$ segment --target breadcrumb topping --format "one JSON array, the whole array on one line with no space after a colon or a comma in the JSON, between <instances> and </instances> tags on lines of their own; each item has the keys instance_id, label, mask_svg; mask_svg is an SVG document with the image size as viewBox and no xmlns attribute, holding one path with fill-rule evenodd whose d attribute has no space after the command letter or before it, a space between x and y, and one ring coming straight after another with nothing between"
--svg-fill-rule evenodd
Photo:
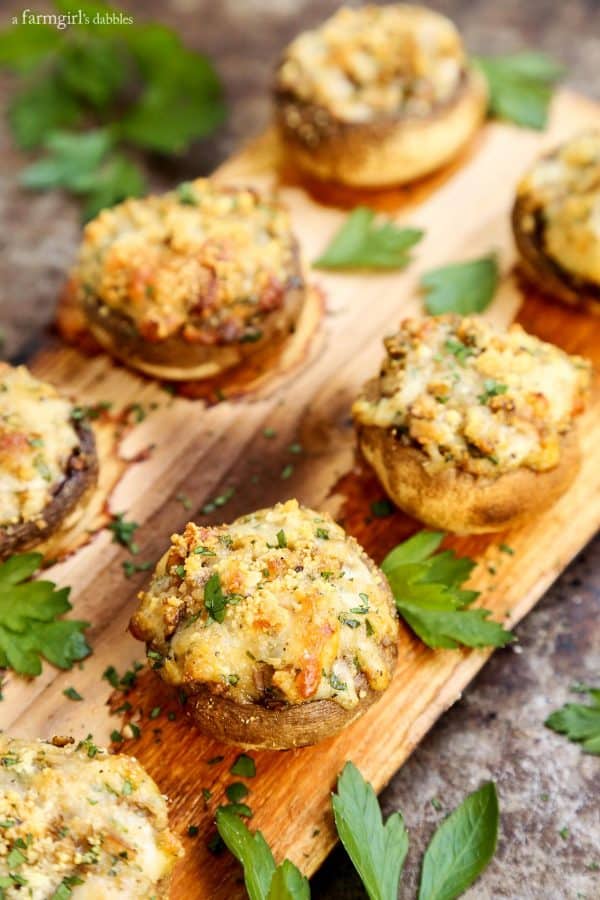
<instances>
[{"instance_id":1,"label":"breadcrumb topping","mask_svg":"<svg viewBox=\"0 0 600 900\"><path fill-rule=\"evenodd\" d=\"M166 801L155 784L135 759L122 755L112 756L97 748L89 738L76 746L59 746L0 735L0 882L5 900L26 897L39 900L55 897L71 897L75 900L96 900L101 897L151 898L160 896L153 891L169 873L183 851L177 838L169 831Z\"/></svg>"},{"instance_id":2,"label":"breadcrumb topping","mask_svg":"<svg viewBox=\"0 0 600 900\"><path fill-rule=\"evenodd\" d=\"M397 638L397 620L391 592L384 577L357 544L329 516L308 509L291 500L218 527L200 527L190 522L182 535L173 535L169 552L158 565L148 590L139 593L140 607L132 621L132 633L148 643L162 677L170 683L193 689L194 684L209 685L213 691L242 703L257 702L268 706L283 702L296 704L329 697L348 709L358 704L368 687L382 692L391 678L390 654L385 651Z\"/></svg>"},{"instance_id":3,"label":"breadcrumb topping","mask_svg":"<svg viewBox=\"0 0 600 900\"><path fill-rule=\"evenodd\" d=\"M0 525L11 525L38 517L66 476L69 461L79 441L72 419L73 405L60 395L53 386L37 379L23 366L15 367L0 362Z\"/></svg>"},{"instance_id":4,"label":"breadcrumb topping","mask_svg":"<svg viewBox=\"0 0 600 900\"><path fill-rule=\"evenodd\" d=\"M560 460L561 436L570 429L574 416L582 411L590 380L590 364L581 357L570 356L558 348L529 335L517 324L504 333L480 318L443 317L404 320L398 333L384 342L387 352L378 378L366 385L365 390L352 407L357 423L393 429L399 441L416 446L426 454L429 472L452 466L479 475L495 476L524 465L539 472L555 467Z\"/></svg>"},{"instance_id":5,"label":"breadcrumb topping","mask_svg":"<svg viewBox=\"0 0 600 900\"><path fill-rule=\"evenodd\" d=\"M519 184L518 196L526 202L529 215L523 222L525 229L534 232L539 228L543 248L547 255L570 274L591 281L600 287L600 130L578 135L562 145L553 153L538 160Z\"/></svg>"},{"instance_id":6,"label":"breadcrumb topping","mask_svg":"<svg viewBox=\"0 0 600 900\"><path fill-rule=\"evenodd\" d=\"M385 6L368 5L357 9L342 8L317 29L303 32L287 47L278 71L277 86L281 92L290 92L300 100L323 107L338 120L350 122L365 122L392 115L426 116L438 105L449 101L458 89L465 66L465 57L460 37L452 22L445 17L423 7L404 4Z\"/></svg>"},{"instance_id":7,"label":"breadcrumb topping","mask_svg":"<svg viewBox=\"0 0 600 900\"><path fill-rule=\"evenodd\" d=\"M262 197L252 189L220 185L209 179L197 179L163 195L130 200L104 211L86 226L82 245L69 287L83 305L99 305L101 313L113 312L126 317L144 339L158 342L178 334L187 341L211 345L260 339L260 321L284 304L286 290L299 284L296 246L287 210L272 198Z\"/></svg>"}]
</instances>

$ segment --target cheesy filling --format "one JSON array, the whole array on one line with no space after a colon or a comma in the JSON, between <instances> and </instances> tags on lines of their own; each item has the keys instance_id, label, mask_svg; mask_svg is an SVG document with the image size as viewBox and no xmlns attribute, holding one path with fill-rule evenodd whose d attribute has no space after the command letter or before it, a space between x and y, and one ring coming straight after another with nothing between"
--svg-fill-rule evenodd
<instances>
[{"instance_id":1,"label":"cheesy filling","mask_svg":"<svg viewBox=\"0 0 600 900\"><path fill-rule=\"evenodd\" d=\"M537 217L541 215L543 248L546 254L570 274L600 285L600 130L579 135L563 145L553 154L537 161L518 187L518 195L524 198L532 214L523 224L533 232L537 224Z\"/></svg>"},{"instance_id":2,"label":"cheesy filling","mask_svg":"<svg viewBox=\"0 0 600 900\"><path fill-rule=\"evenodd\" d=\"M0 362L0 525L9 525L38 518L64 479L71 455L80 442L72 422L73 405L58 394L54 387L33 377L24 366L14 368Z\"/></svg>"},{"instance_id":3,"label":"cheesy filling","mask_svg":"<svg viewBox=\"0 0 600 900\"><path fill-rule=\"evenodd\" d=\"M200 527L190 522L182 535L173 535L170 552L156 571L149 589L140 594L141 605L132 622L134 632L162 656L159 671L169 683L181 685L205 684L240 703L296 703L331 698L348 709L358 704L368 687L379 692L386 688L391 677L389 647L398 638L394 604L386 581L357 544L330 517L299 506L295 499L282 504L242 517L226 527Z\"/></svg>"},{"instance_id":4,"label":"cheesy filling","mask_svg":"<svg viewBox=\"0 0 600 900\"><path fill-rule=\"evenodd\" d=\"M353 405L354 420L363 425L392 429L398 440L418 447L427 457L426 468L433 472L450 465L478 475L495 476L522 466L541 471L555 467L560 460L561 436L569 430L574 416L581 411L590 379L590 365L580 357L570 356L554 346L529 335L518 324L503 333L480 318L443 317L404 321L398 334L384 341L387 351L378 380L368 384L364 393Z\"/></svg>"},{"instance_id":5,"label":"cheesy filling","mask_svg":"<svg viewBox=\"0 0 600 900\"><path fill-rule=\"evenodd\" d=\"M287 211L272 199L262 198L251 189L220 186L209 179L197 179L167 194L129 200L103 212L86 226L72 283L82 304L92 297L109 310L125 315L145 339L158 342L180 332L189 340L208 344L258 340L260 319L283 304L285 291L295 276L295 245Z\"/></svg>"},{"instance_id":6,"label":"cheesy filling","mask_svg":"<svg viewBox=\"0 0 600 900\"><path fill-rule=\"evenodd\" d=\"M111 756L88 740L75 747L62 747L0 735L0 882L5 900L24 898L43 900L54 897L71 897L75 900L112 900L116 897L145 900L159 896L153 890L170 871L182 851L177 839L168 829L167 806L156 785L135 759L123 755Z\"/></svg>"},{"instance_id":7,"label":"cheesy filling","mask_svg":"<svg viewBox=\"0 0 600 900\"><path fill-rule=\"evenodd\" d=\"M323 107L338 120L357 123L393 115L426 116L438 105L449 101L458 89L465 66L465 57L460 38L453 24L445 17L419 6L398 4L387 6L365 6L358 9L341 8L319 28L300 34L286 49L278 73L278 90L291 92L300 100Z\"/></svg>"}]
</instances>

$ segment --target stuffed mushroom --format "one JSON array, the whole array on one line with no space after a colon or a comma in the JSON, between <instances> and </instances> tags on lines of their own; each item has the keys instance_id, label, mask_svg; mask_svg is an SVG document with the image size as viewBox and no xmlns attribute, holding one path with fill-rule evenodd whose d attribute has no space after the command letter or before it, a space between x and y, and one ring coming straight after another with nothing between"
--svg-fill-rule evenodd
<instances>
[{"instance_id":1,"label":"stuffed mushroom","mask_svg":"<svg viewBox=\"0 0 600 900\"><path fill-rule=\"evenodd\" d=\"M368 383L352 408L361 449L389 496L400 508L429 525L460 534L496 531L513 525L551 505L571 484L579 467L579 445L574 417L582 411L590 379L590 364L526 333L518 324L502 332L480 318L445 317L404 320L398 333L385 340L386 353L379 375Z\"/></svg>"},{"instance_id":2,"label":"stuffed mushroom","mask_svg":"<svg viewBox=\"0 0 600 900\"><path fill-rule=\"evenodd\" d=\"M109 755L88 739L74 745L60 738L51 743L21 740L2 734L0 740L0 881L5 900L24 897L40 900L69 897L75 900L106 900L117 897L132 899L168 898L171 870L183 852L180 842L169 829L166 799L136 759L123 755Z\"/></svg>"},{"instance_id":3,"label":"stuffed mushroom","mask_svg":"<svg viewBox=\"0 0 600 900\"><path fill-rule=\"evenodd\" d=\"M215 376L270 347L293 331L303 302L305 292L298 248L286 209L271 197L262 197L253 189L221 185L209 179L198 179L164 195L130 200L104 211L86 226L79 256L66 289L68 298L83 310L88 326L100 345L124 363L149 375L174 380L202 379Z\"/></svg>"},{"instance_id":4,"label":"stuffed mushroom","mask_svg":"<svg viewBox=\"0 0 600 900\"><path fill-rule=\"evenodd\" d=\"M328 516L308 509L291 500L218 527L202 527L189 522L183 534L173 536L170 548L158 563L149 588L139 595L140 605L130 624L133 635L144 642L161 677L187 694L187 707L199 728L218 739L246 747L280 749L313 744L333 734L362 714L388 687L396 661L398 626L393 597L386 579L353 538Z\"/></svg>"},{"instance_id":5,"label":"stuffed mushroom","mask_svg":"<svg viewBox=\"0 0 600 900\"><path fill-rule=\"evenodd\" d=\"M276 73L275 90L276 119L286 153L300 168L320 179L335 181L359 188L398 185L428 174L452 159L478 130L487 108L487 90L483 77L468 64L458 31L447 18L423 7L405 4L384 6L369 5L356 9L342 8L317 29L301 33L285 50Z\"/></svg>"},{"instance_id":6,"label":"stuffed mushroom","mask_svg":"<svg viewBox=\"0 0 600 900\"><path fill-rule=\"evenodd\" d=\"M93 433L77 408L51 385L36 379L24 366L14 367L0 362L0 559L40 544L51 535L71 526L81 512L89 491L94 489L97 477L98 464Z\"/></svg>"},{"instance_id":7,"label":"stuffed mushroom","mask_svg":"<svg viewBox=\"0 0 600 900\"><path fill-rule=\"evenodd\" d=\"M524 273L533 283L555 299L600 315L600 130L577 135L535 163L519 184L512 215L513 229Z\"/></svg>"}]
</instances>

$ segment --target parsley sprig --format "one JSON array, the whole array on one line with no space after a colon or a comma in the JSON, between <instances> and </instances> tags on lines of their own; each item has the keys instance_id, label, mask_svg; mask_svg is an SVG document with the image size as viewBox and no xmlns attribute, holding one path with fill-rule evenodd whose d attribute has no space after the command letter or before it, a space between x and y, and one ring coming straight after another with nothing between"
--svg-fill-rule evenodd
<instances>
[{"instance_id":1,"label":"parsley sprig","mask_svg":"<svg viewBox=\"0 0 600 900\"><path fill-rule=\"evenodd\" d=\"M30 676L38 676L42 669L41 658L62 669L70 669L76 661L84 659L91 651L83 633L90 623L60 617L72 608L68 599L70 591L68 587L58 589L53 582L44 580L30 580L42 563L43 557L40 553L28 553L13 556L0 565L0 667L12 669L19 674Z\"/></svg>"},{"instance_id":2,"label":"parsley sprig","mask_svg":"<svg viewBox=\"0 0 600 900\"><path fill-rule=\"evenodd\" d=\"M567 703L553 713L544 721L547 727L567 737L570 741L579 743L584 751L591 754L600 755L600 688L586 685L577 685L576 692L588 694L592 704Z\"/></svg>"},{"instance_id":3,"label":"parsley sprig","mask_svg":"<svg viewBox=\"0 0 600 900\"><path fill-rule=\"evenodd\" d=\"M24 23L11 26L0 32L0 66L12 70L18 79L18 88L9 105L8 116L15 143L24 150L43 148L48 154L23 173L23 183L32 189L64 188L84 198L86 218L127 196L139 195L144 189L144 177L137 164L125 150L136 148L172 155L185 151L193 140L209 134L224 119L224 108L219 80L207 57L186 48L176 33L158 23L132 23L116 9L98 0L91 5L84 4L79 22L61 30L49 24ZM58 13L69 12L63 0L54 0ZM98 18L112 13L112 24L98 23Z\"/></svg>"},{"instance_id":4,"label":"parsley sprig","mask_svg":"<svg viewBox=\"0 0 600 900\"><path fill-rule=\"evenodd\" d=\"M339 836L360 878L370 900L397 900L399 881L410 840L400 812L394 812L384 824L375 791L352 763L347 761L338 781L337 792L332 798L335 825ZM466 798L439 826L426 851L422 869L419 900L454 900L470 886L487 866L495 851L499 821L498 802L494 783L487 783ZM246 889L250 900L310 900L310 888L306 878L289 859L277 866L272 853L261 832L251 832L230 807L220 807L216 815L217 829L226 846L243 865Z\"/></svg>"},{"instance_id":5,"label":"parsley sprig","mask_svg":"<svg viewBox=\"0 0 600 900\"><path fill-rule=\"evenodd\" d=\"M489 113L494 116L511 121L522 126L540 130L546 127L549 107L555 86L564 74L564 68L542 53L527 51L514 54L489 57L476 56L472 60L486 78L489 91Z\"/></svg>"},{"instance_id":6,"label":"parsley sprig","mask_svg":"<svg viewBox=\"0 0 600 900\"><path fill-rule=\"evenodd\" d=\"M425 306L428 313L438 315L451 312L466 315L483 312L493 299L497 287L499 274L497 259L492 255L462 263L454 263L426 272L421 279L421 287L425 295Z\"/></svg>"},{"instance_id":7,"label":"parsley sprig","mask_svg":"<svg viewBox=\"0 0 600 900\"><path fill-rule=\"evenodd\" d=\"M467 557L458 557L450 550L436 553L444 537L442 533L422 531L393 549L384 560L381 567L391 586L400 615L423 642L433 648L455 648L461 645L472 647L502 647L512 641L513 635L499 624L489 619L490 611L482 608L469 609L479 593L462 587L476 564Z\"/></svg>"},{"instance_id":8,"label":"parsley sprig","mask_svg":"<svg viewBox=\"0 0 600 900\"><path fill-rule=\"evenodd\" d=\"M353 210L335 235L323 254L313 263L313 267L325 269L401 269L409 263L411 258L408 251L421 240L424 232L414 228L398 228L390 220L379 224L375 222L375 212L367 207L360 206Z\"/></svg>"}]
</instances>

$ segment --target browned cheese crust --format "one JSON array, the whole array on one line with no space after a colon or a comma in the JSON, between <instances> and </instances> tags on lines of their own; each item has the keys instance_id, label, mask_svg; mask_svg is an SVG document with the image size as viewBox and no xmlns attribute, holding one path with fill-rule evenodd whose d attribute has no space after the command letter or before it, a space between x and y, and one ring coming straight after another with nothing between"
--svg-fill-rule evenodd
<instances>
[{"instance_id":1,"label":"browned cheese crust","mask_svg":"<svg viewBox=\"0 0 600 900\"><path fill-rule=\"evenodd\" d=\"M583 410L590 379L590 364L532 336L516 325L504 333L480 318L443 317L405 320L397 334L385 340L387 352L378 377L368 382L352 407L361 451L376 472L387 494L401 509L429 525L459 534L481 533L506 529L551 506L569 488L579 468L579 447L575 417Z\"/></svg>"},{"instance_id":2,"label":"browned cheese crust","mask_svg":"<svg viewBox=\"0 0 600 900\"><path fill-rule=\"evenodd\" d=\"M266 351L272 344L293 332L304 301L305 289L298 245L290 229L288 212L273 197L261 197L253 189L224 186L207 179L197 179L168 194L128 201L102 213L86 227L78 261L66 287L67 296L83 309L91 332L104 349L129 366L152 376L176 380L204 379L212 377Z\"/></svg>"},{"instance_id":3,"label":"browned cheese crust","mask_svg":"<svg viewBox=\"0 0 600 900\"><path fill-rule=\"evenodd\" d=\"M286 749L315 743L334 734L361 715L388 687L396 661L398 624L393 597L387 580L358 544L326 515L299 506L295 500L242 517L228 526L202 527L189 523L182 535L173 535L171 548L159 561L148 589L139 595L140 605L129 626L135 637L146 642L153 665L161 677L187 695L187 712L203 731L220 740L251 748Z\"/></svg>"},{"instance_id":4,"label":"browned cheese crust","mask_svg":"<svg viewBox=\"0 0 600 900\"><path fill-rule=\"evenodd\" d=\"M386 8L367 7L357 10L342 9L325 24L326 34L332 35L337 22L358 20L348 35L346 67L350 70L349 83L354 81L359 58L373 52L372 63L380 65L379 82L366 83L366 100L356 99L361 111L355 115L345 97L341 108L319 96L319 91L303 85L296 89L294 79L285 76L296 41L285 51L276 76L275 99L276 120L286 152L299 168L322 180L329 180L360 188L389 186L406 183L436 170L456 156L478 130L485 116L488 96L485 79L466 64L458 35L448 20L423 8L400 4ZM427 93L422 89L429 76L424 48L419 39L420 32L430 35L438 29L442 32L439 39L443 51L456 65L456 82L450 91L436 97L434 85ZM385 43L386 18L398 19L398 32ZM389 101L390 90L401 84L406 95L393 106ZM338 77L333 61L340 56L332 49L329 69L322 77ZM361 46L362 36L357 36L361 18L365 19L364 30L367 34L367 47ZM317 31L300 36L305 40L312 35L319 36ZM389 63L394 50L397 62ZM357 50L357 58L352 58L352 49ZM340 72L348 75L341 63ZM303 68L311 68L307 60Z\"/></svg>"}]
</instances>

